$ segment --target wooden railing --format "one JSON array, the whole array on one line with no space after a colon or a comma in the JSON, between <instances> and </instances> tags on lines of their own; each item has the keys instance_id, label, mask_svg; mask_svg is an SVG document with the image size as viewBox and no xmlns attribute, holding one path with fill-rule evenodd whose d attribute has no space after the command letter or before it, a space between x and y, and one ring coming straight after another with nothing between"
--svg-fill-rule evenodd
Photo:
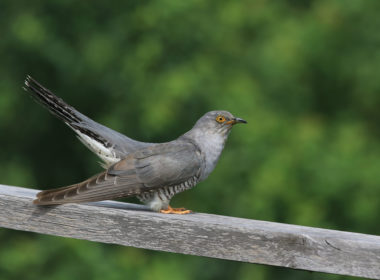
<instances>
[{"instance_id":1,"label":"wooden railing","mask_svg":"<svg viewBox=\"0 0 380 280\"><path fill-rule=\"evenodd\" d=\"M246 262L264 264L297 269L380 279L380 236L370 235L277 223L198 213L186 215L166 215L148 211L144 206L111 201L82 204L71 204L44 207L32 205L32 200L38 191L30 189L0 185L0 227L93 241L156 250Z\"/></svg>"}]
</instances>

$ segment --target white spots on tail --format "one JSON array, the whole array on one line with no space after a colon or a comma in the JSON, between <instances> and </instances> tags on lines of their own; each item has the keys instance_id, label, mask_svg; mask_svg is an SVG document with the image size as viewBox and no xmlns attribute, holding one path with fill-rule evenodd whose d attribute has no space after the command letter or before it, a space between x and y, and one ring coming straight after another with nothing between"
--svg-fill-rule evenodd
<instances>
[{"instance_id":1,"label":"white spots on tail","mask_svg":"<svg viewBox=\"0 0 380 280\"><path fill-rule=\"evenodd\" d=\"M106 168L121 160L119 157L117 157L112 147L107 148L101 143L90 137L85 134L82 133L78 130L74 129L78 136L78 139L86 146L92 151L102 160L104 164L101 163L104 168Z\"/></svg>"}]
</instances>

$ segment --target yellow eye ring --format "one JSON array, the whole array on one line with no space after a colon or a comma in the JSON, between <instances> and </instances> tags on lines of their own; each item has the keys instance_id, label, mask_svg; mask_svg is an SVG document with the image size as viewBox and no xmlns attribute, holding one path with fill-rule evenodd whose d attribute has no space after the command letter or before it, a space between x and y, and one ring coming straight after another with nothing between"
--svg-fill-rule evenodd
<instances>
[{"instance_id":1,"label":"yellow eye ring","mask_svg":"<svg viewBox=\"0 0 380 280\"><path fill-rule=\"evenodd\" d=\"M219 123L222 123L226 121L225 117L221 115L219 115L216 117L216 121Z\"/></svg>"}]
</instances>

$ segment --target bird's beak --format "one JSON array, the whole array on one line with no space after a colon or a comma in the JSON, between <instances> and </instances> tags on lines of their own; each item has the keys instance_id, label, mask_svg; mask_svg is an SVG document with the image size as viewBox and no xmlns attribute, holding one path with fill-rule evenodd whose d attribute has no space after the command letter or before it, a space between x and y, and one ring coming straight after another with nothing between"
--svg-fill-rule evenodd
<instances>
[{"instance_id":1,"label":"bird's beak","mask_svg":"<svg viewBox=\"0 0 380 280\"><path fill-rule=\"evenodd\" d=\"M247 124L247 121L243 120L245 119L238 118L234 118L235 123L242 123Z\"/></svg>"},{"instance_id":2,"label":"bird's beak","mask_svg":"<svg viewBox=\"0 0 380 280\"><path fill-rule=\"evenodd\" d=\"M227 122L226 123L226 124L230 124L233 125L239 123L245 123L245 124L248 122L243 119L235 117L236 118L234 118L231 120Z\"/></svg>"}]
</instances>

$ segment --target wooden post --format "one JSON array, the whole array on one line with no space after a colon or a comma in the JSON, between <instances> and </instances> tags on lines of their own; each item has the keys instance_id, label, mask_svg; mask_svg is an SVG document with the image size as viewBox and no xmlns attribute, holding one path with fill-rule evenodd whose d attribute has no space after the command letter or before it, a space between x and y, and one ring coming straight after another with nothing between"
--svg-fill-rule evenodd
<instances>
[{"instance_id":1,"label":"wooden post","mask_svg":"<svg viewBox=\"0 0 380 280\"><path fill-rule=\"evenodd\" d=\"M376 236L293 225L222 216L198 213L186 215L166 215L148 211L144 206L111 201L82 204L71 204L44 207L32 205L32 201L37 191L30 189L0 185L0 227L60 236L148 249L239 261L271 265L306 270L380 279L380 236Z\"/></svg>"}]
</instances>

